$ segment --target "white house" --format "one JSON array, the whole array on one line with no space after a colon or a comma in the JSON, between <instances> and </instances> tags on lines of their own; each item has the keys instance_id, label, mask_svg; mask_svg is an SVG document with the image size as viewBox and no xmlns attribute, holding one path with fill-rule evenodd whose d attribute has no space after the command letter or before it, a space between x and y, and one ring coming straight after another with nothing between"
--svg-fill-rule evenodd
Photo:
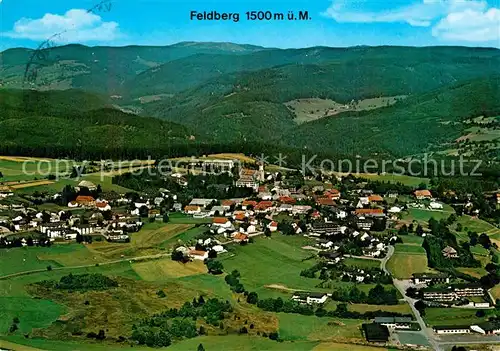
<instances>
[{"instance_id":1,"label":"white house","mask_svg":"<svg viewBox=\"0 0 500 351\"><path fill-rule=\"evenodd\" d=\"M440 203L436 202L432 202L429 204L429 208L432 209L443 209L443 205Z\"/></svg>"},{"instance_id":2,"label":"white house","mask_svg":"<svg viewBox=\"0 0 500 351\"><path fill-rule=\"evenodd\" d=\"M295 293L292 297L292 300L297 301L301 303L312 304L321 304L325 303L329 296L325 293L317 293L297 292L299 293Z\"/></svg>"},{"instance_id":3,"label":"white house","mask_svg":"<svg viewBox=\"0 0 500 351\"><path fill-rule=\"evenodd\" d=\"M401 208L397 206L395 206L391 207L388 211L390 213L399 213L403 210Z\"/></svg>"}]
</instances>

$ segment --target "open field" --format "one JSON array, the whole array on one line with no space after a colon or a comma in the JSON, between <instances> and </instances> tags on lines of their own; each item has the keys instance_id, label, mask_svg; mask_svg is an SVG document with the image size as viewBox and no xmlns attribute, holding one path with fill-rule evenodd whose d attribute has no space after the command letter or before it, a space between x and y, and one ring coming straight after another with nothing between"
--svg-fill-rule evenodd
<instances>
[{"instance_id":1,"label":"open field","mask_svg":"<svg viewBox=\"0 0 500 351\"><path fill-rule=\"evenodd\" d=\"M241 274L241 281L247 290L252 291L256 291L260 296L272 292L267 290L266 285L282 285L289 288L294 289L312 290L321 281L318 279L313 279L301 277L300 272L304 269L310 268L315 264L315 260L301 261L311 256L311 252L303 249L302 250L300 245L294 245L293 240L303 238L287 237L275 233L272 238L255 238L255 242L244 246L235 246L231 248L232 250L221 259L226 271L230 272L236 268Z\"/></svg>"},{"instance_id":2,"label":"open field","mask_svg":"<svg viewBox=\"0 0 500 351\"><path fill-rule=\"evenodd\" d=\"M467 233L470 231L475 232L479 235L484 233L488 235L492 241L500 245L500 229L489 223L481 219L472 217L467 215L463 215L458 218L457 223L460 223L462 226L462 231L456 231L456 223L454 226L455 232L458 238L464 241L468 241L469 239Z\"/></svg>"},{"instance_id":3,"label":"open field","mask_svg":"<svg viewBox=\"0 0 500 351\"><path fill-rule=\"evenodd\" d=\"M412 314L412 311L409 305L405 303L403 303L396 305L380 305L358 304L349 304L348 307L349 311L353 311L362 313L372 311L376 311L380 310L390 312L395 312L405 314Z\"/></svg>"},{"instance_id":4,"label":"open field","mask_svg":"<svg viewBox=\"0 0 500 351\"><path fill-rule=\"evenodd\" d=\"M441 325L468 325L476 323L484 322L486 318L479 318L475 316L476 310L474 309L443 308L426 308L425 313L424 319L426 323L430 326Z\"/></svg>"},{"instance_id":5,"label":"open field","mask_svg":"<svg viewBox=\"0 0 500 351\"><path fill-rule=\"evenodd\" d=\"M169 214L169 223L176 224L197 224L210 223L212 222L212 218L193 218L193 216L187 215L183 213L176 212Z\"/></svg>"},{"instance_id":6,"label":"open field","mask_svg":"<svg viewBox=\"0 0 500 351\"><path fill-rule=\"evenodd\" d=\"M425 250L422 246L413 244L401 244L399 243L395 245L395 253L398 254L402 253L413 254L426 254Z\"/></svg>"},{"instance_id":7,"label":"open field","mask_svg":"<svg viewBox=\"0 0 500 351\"><path fill-rule=\"evenodd\" d=\"M490 291L494 299L500 299L500 284L497 284L496 286L491 289L491 291Z\"/></svg>"},{"instance_id":8,"label":"open field","mask_svg":"<svg viewBox=\"0 0 500 351\"><path fill-rule=\"evenodd\" d=\"M424 238L416 235L401 235L400 237L405 245L413 245L420 246L423 244Z\"/></svg>"},{"instance_id":9,"label":"open field","mask_svg":"<svg viewBox=\"0 0 500 351\"><path fill-rule=\"evenodd\" d=\"M286 340L295 340L332 341L340 342L348 340L353 341L362 341L364 339L360 330L360 326L365 321L352 319L321 318L314 316L305 316L297 314L291 314L279 313L279 335Z\"/></svg>"},{"instance_id":10,"label":"open field","mask_svg":"<svg viewBox=\"0 0 500 351\"><path fill-rule=\"evenodd\" d=\"M175 224L169 223L156 222L145 224L142 229L138 232L133 234L131 238L131 245L137 247L154 247L161 244L166 241L176 237L178 235L188 230L193 228L194 226L190 224Z\"/></svg>"},{"instance_id":11,"label":"open field","mask_svg":"<svg viewBox=\"0 0 500 351\"><path fill-rule=\"evenodd\" d=\"M150 281L159 281L164 280L167 278L177 278L199 274L207 273L207 269L203 262L199 261L195 261L183 264L179 262L174 261L169 258L136 263L132 263L132 267L143 280Z\"/></svg>"},{"instance_id":12,"label":"open field","mask_svg":"<svg viewBox=\"0 0 500 351\"><path fill-rule=\"evenodd\" d=\"M306 98L294 100L284 103L297 117L293 120L298 124L311 121L349 111L359 111L370 110L391 105L395 103L398 98L404 98L404 96L397 96L393 97L385 97L365 99L348 105L339 103L329 99L311 98Z\"/></svg>"},{"instance_id":13,"label":"open field","mask_svg":"<svg viewBox=\"0 0 500 351\"><path fill-rule=\"evenodd\" d=\"M370 180L377 181L381 181L395 183L401 183L408 186L412 186L416 187L422 183L428 184L430 180L427 178L416 177L404 175L397 175L389 173L382 174L372 173L352 173L353 176ZM350 173L336 172L332 173L339 176L346 176Z\"/></svg>"},{"instance_id":14,"label":"open field","mask_svg":"<svg viewBox=\"0 0 500 351\"><path fill-rule=\"evenodd\" d=\"M388 270L392 273L395 278L400 279L407 279L411 277L413 273L420 272L432 272L432 269L428 268L427 263L428 265L426 253L420 254L411 253L405 252L396 252L390 259L387 264Z\"/></svg>"},{"instance_id":15,"label":"open field","mask_svg":"<svg viewBox=\"0 0 500 351\"><path fill-rule=\"evenodd\" d=\"M47 327L65 311L64 307L50 300L38 299L31 299L23 297L0 297L0 306L3 306L0 310L0 334L6 334L8 331L14 317L18 317L20 321L19 325L18 325L20 332L26 333L30 332L32 328L42 328Z\"/></svg>"},{"instance_id":16,"label":"open field","mask_svg":"<svg viewBox=\"0 0 500 351\"><path fill-rule=\"evenodd\" d=\"M39 180L45 178L50 174L55 175L66 175L71 171L71 167L77 164L76 162L68 160L61 160L41 158L21 157L16 157L0 156L0 170L4 177L0 180L3 182L13 182Z\"/></svg>"},{"instance_id":17,"label":"open field","mask_svg":"<svg viewBox=\"0 0 500 351\"><path fill-rule=\"evenodd\" d=\"M471 276L479 279L487 274L487 272L485 268L474 268L460 267L456 269L462 273L467 274Z\"/></svg>"},{"instance_id":18,"label":"open field","mask_svg":"<svg viewBox=\"0 0 500 351\"><path fill-rule=\"evenodd\" d=\"M196 228L190 224L176 224L155 222L146 224L139 232L132 234L132 239L130 243L111 243L103 241L85 245L73 243L54 244L50 247L32 247L5 249L0 251L0 261L12 263L0 266L0 276L30 270L44 269L49 265L53 267L68 266L77 266L102 263L112 260L128 257L166 253L165 249L173 246L179 240L192 239L202 231L202 227Z\"/></svg>"},{"instance_id":19,"label":"open field","mask_svg":"<svg viewBox=\"0 0 500 351\"><path fill-rule=\"evenodd\" d=\"M0 250L0 261L4 263L8 262L10 264L0 264L0 275L5 275L23 271L40 269L44 269L49 265L56 267L62 265L53 260L41 260L38 255L50 254L67 253L66 247L54 246L49 248L37 247L32 247L5 249Z\"/></svg>"},{"instance_id":20,"label":"open field","mask_svg":"<svg viewBox=\"0 0 500 351\"><path fill-rule=\"evenodd\" d=\"M371 259L364 259L347 257L342 261L345 265L350 266L354 266L360 268L380 268L380 262L379 260Z\"/></svg>"},{"instance_id":21,"label":"open field","mask_svg":"<svg viewBox=\"0 0 500 351\"><path fill-rule=\"evenodd\" d=\"M443 210L437 211L433 211L425 209L411 208L409 209L407 214L404 215L402 219L407 222L415 221L424 226L427 226L429 219L433 218L439 221L439 220L448 218L452 214L456 212L450 206L444 203Z\"/></svg>"}]
</instances>

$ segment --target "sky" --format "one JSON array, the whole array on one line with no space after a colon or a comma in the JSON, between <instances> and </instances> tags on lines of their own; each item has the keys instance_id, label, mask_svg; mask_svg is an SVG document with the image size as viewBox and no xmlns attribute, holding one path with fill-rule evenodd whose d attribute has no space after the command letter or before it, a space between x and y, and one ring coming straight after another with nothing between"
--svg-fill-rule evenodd
<instances>
[{"instance_id":1,"label":"sky","mask_svg":"<svg viewBox=\"0 0 500 351\"><path fill-rule=\"evenodd\" d=\"M15 47L37 47L47 39L57 45L71 43L118 46L131 45L168 45L182 41L206 41L244 43L269 47L296 48L322 45L340 47L363 45L406 45L411 46L454 45L500 47L500 0L266 0L105 0L101 7L97 6L101 0L0 0L0 50ZM191 11L198 12L239 13L239 21L230 20L200 20L191 18ZM246 13L254 11L270 12L271 16L282 13L285 19L249 20ZM289 10L297 18L299 11L307 11L309 18L305 20L287 20Z\"/></svg>"}]
</instances>

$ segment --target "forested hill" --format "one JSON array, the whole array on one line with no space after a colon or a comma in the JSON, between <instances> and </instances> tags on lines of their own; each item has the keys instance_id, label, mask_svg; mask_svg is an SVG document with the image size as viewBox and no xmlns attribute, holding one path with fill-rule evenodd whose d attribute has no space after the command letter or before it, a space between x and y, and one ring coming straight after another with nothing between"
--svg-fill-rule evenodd
<instances>
[{"instance_id":1,"label":"forested hill","mask_svg":"<svg viewBox=\"0 0 500 351\"><path fill-rule=\"evenodd\" d=\"M280 147L337 154L408 156L430 151L455 150L458 138L468 134L464 119L483 116L500 117L499 100L500 50L487 48L443 47L365 47L337 48L319 47L285 50L227 43L181 43L164 47L131 46L119 48L71 45L43 50L39 56L29 49L12 49L1 53L0 79L2 88L27 87L38 90L38 94L23 94L16 106L17 92L2 92L1 145L38 145L48 138L59 148L65 148L78 139L78 133L87 136L76 143L107 152L110 138L116 138L116 147L145 150L204 142L213 145L227 145L228 151L237 143ZM36 80L25 83L24 76L27 61L34 56L30 69L36 69ZM495 140L496 135L480 136L477 140ZM28 138L21 132L34 132L34 137Z\"/></svg>"},{"instance_id":2,"label":"forested hill","mask_svg":"<svg viewBox=\"0 0 500 351\"><path fill-rule=\"evenodd\" d=\"M31 155L58 157L68 156L80 158L123 157L127 158L151 155L166 154L171 150L173 155L177 149L196 142L196 134L185 127L177 124L152 118L125 113L112 107L95 95L79 91L62 91L46 92L11 90L0 90L0 154Z\"/></svg>"}]
</instances>

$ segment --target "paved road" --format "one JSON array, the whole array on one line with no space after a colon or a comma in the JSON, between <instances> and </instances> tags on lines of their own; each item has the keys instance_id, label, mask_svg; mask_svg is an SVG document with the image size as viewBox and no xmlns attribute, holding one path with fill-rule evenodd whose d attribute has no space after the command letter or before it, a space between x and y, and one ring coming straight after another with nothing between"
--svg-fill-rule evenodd
<instances>
[{"instance_id":1,"label":"paved road","mask_svg":"<svg viewBox=\"0 0 500 351\"><path fill-rule=\"evenodd\" d=\"M408 303L411 308L414 315L421 329L422 330L414 332L422 335L429 343L434 350L439 351L443 350L435 339L434 333L431 329L427 327L425 322L418 311L414 305L417 300L411 298L406 295L406 290L410 284L410 281L401 280L393 279L393 283L403 297L406 303ZM386 273L390 274L386 266L388 262L394 253L394 246L389 246L388 252L385 258L381 262L381 269Z\"/></svg>"},{"instance_id":2,"label":"paved road","mask_svg":"<svg viewBox=\"0 0 500 351\"><path fill-rule=\"evenodd\" d=\"M393 279L394 286L398 289L403 296L406 303L408 303L411 308L414 315L421 329L419 333L426 339L434 350L439 351L444 350L440 345L435 338L434 332L429 328L427 326L425 322L418 311L415 307L415 302L418 300L406 296L406 289L411 285L409 281L403 280Z\"/></svg>"},{"instance_id":3,"label":"paved road","mask_svg":"<svg viewBox=\"0 0 500 351\"><path fill-rule=\"evenodd\" d=\"M380 267L385 273L390 274L391 274L387 269L386 267L387 263L394 253L395 251L395 249L393 245L389 246L387 254L382 260L381 258L381 265Z\"/></svg>"}]
</instances>

